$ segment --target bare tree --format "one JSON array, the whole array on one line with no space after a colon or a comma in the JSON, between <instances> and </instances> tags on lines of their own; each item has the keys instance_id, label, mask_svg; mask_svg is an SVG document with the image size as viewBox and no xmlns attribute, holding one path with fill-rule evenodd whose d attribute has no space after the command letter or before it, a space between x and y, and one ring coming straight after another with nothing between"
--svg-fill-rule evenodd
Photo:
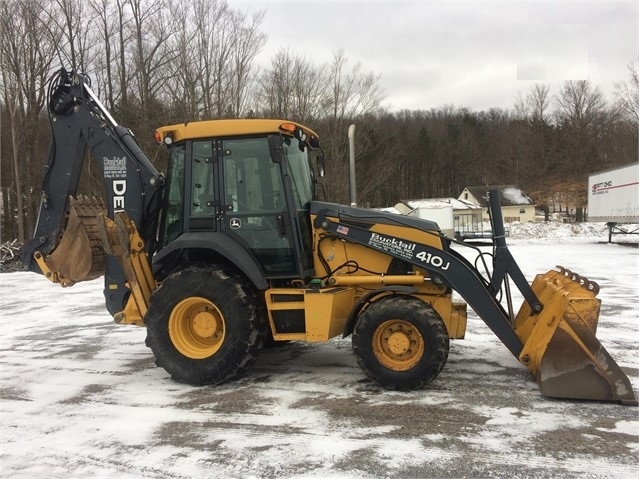
<instances>
[{"instance_id":1,"label":"bare tree","mask_svg":"<svg viewBox=\"0 0 639 479\"><path fill-rule=\"evenodd\" d=\"M227 114L234 117L242 116L248 102L248 89L252 67L256 57L266 42L266 35L258 30L264 18L265 12L261 11L248 18L246 14L235 11L231 13L232 27L231 35L235 38L234 47L231 55L230 64L232 74L229 78L229 83L227 105L228 105Z\"/></svg>"},{"instance_id":2,"label":"bare tree","mask_svg":"<svg viewBox=\"0 0 639 479\"><path fill-rule=\"evenodd\" d=\"M517 171L524 173L527 180L537 188L541 187L538 183L544 182L556 166L552 157L553 131L552 124L553 116L551 111L552 99L550 92L550 86L546 84L535 84L524 98L520 95L515 104L515 122L510 128L515 139L522 147L513 146L511 150L517 152L515 160Z\"/></svg>"},{"instance_id":3,"label":"bare tree","mask_svg":"<svg viewBox=\"0 0 639 479\"><path fill-rule=\"evenodd\" d=\"M639 62L635 62L629 65L628 64L629 78L628 82L615 83L615 96L621 106L625 118L632 124L639 127Z\"/></svg>"},{"instance_id":4,"label":"bare tree","mask_svg":"<svg viewBox=\"0 0 639 479\"><path fill-rule=\"evenodd\" d=\"M159 110L161 96L167 83L170 79L173 73L170 66L175 60L178 52L174 36L181 27L180 20L183 16L185 6L176 0L129 0L132 14L132 37L133 41L132 62L134 66L135 90L130 92L136 100L140 123L144 130L151 130L151 112Z\"/></svg>"},{"instance_id":5,"label":"bare tree","mask_svg":"<svg viewBox=\"0 0 639 479\"><path fill-rule=\"evenodd\" d=\"M365 119L367 115L380 112L384 96L379 85L379 75L363 72L360 63L349 70L347 66L348 61L342 49L334 53L333 61L328 67L327 72L326 89L322 97L323 116L325 120L324 128L329 141L325 143L325 149L332 160L327 168L327 183L336 197L343 201L348 198L348 146L346 135L350 122L360 119L359 129L363 130L367 127ZM379 146L370 137L360 135L357 144L356 157L365 157ZM384 168L383 157L377 157L377 176L368 180L367 184L376 185L386 180L388 173Z\"/></svg>"},{"instance_id":6,"label":"bare tree","mask_svg":"<svg viewBox=\"0 0 639 479\"><path fill-rule=\"evenodd\" d=\"M606 101L602 91L598 86L593 87L589 80L580 80L576 81L566 81L562 87L559 94L556 98L557 108L557 119L563 124L583 128L594 126L598 118L603 114L606 107Z\"/></svg>"},{"instance_id":7,"label":"bare tree","mask_svg":"<svg viewBox=\"0 0 639 479\"><path fill-rule=\"evenodd\" d=\"M46 36L41 35L41 24L40 17L43 11L43 2L39 0L7 0L0 3L0 69L2 89L2 102L8 113L11 142L11 185L2 184L3 189L8 187L12 193L6 196L13 211L8 210L5 219L15 218L17 226L17 236L22 242L33 227L37 199L33 197L38 191L33 186L41 176L37 161L40 136L39 119L45 100L45 85L49 72L55 46Z\"/></svg>"},{"instance_id":8,"label":"bare tree","mask_svg":"<svg viewBox=\"0 0 639 479\"><path fill-rule=\"evenodd\" d=\"M255 57L263 46L266 38L259 28L264 16L263 11L251 16L230 8L225 1L212 0L195 0L183 14L180 27L175 36L176 51L178 52L174 61L171 88L172 96L179 101L174 102L174 109L179 118L187 119L202 118L220 118L226 116L241 116L249 102L249 83Z\"/></svg>"},{"instance_id":9,"label":"bare tree","mask_svg":"<svg viewBox=\"0 0 639 479\"><path fill-rule=\"evenodd\" d=\"M361 64L357 63L350 71L346 68L348 61L343 50L338 50L334 54L332 63L328 66L328 88L324 95L325 114L333 119L354 118L355 116L372 112L379 108L384 97L379 84L380 75L371 72L367 73L362 72Z\"/></svg>"},{"instance_id":10,"label":"bare tree","mask_svg":"<svg viewBox=\"0 0 639 479\"><path fill-rule=\"evenodd\" d=\"M129 0L115 0L115 4L117 11L117 23L119 54L119 63L120 67L119 72L119 89L121 96L121 104L128 105L128 68L126 50L126 43L128 39L125 33L129 20L126 20L126 8Z\"/></svg>"},{"instance_id":11,"label":"bare tree","mask_svg":"<svg viewBox=\"0 0 639 479\"><path fill-rule=\"evenodd\" d=\"M289 50L282 49L272 57L270 68L262 71L259 80L260 89L259 93L261 101L262 115L269 117L289 118L293 120L297 119L289 104L293 96L292 77L290 70L291 65L296 61L304 61L303 59L291 58L291 54Z\"/></svg>"},{"instance_id":12,"label":"bare tree","mask_svg":"<svg viewBox=\"0 0 639 479\"><path fill-rule=\"evenodd\" d=\"M557 109L555 115L562 132L562 148L563 176L572 177L573 173L578 172L584 177L590 171L605 164L607 159L600 146L607 129L619 118L618 111L609 109L602 90L598 87L593 87L587 79L578 81L566 81L556 99Z\"/></svg>"},{"instance_id":13,"label":"bare tree","mask_svg":"<svg viewBox=\"0 0 639 479\"><path fill-rule=\"evenodd\" d=\"M95 28L96 42L96 53L94 59L94 74L98 88L98 95L103 99L110 110L115 111L122 96L126 94L126 89L121 87L127 83L119 80L122 71L126 77L126 67L122 66L122 62L125 57L123 36L125 31L126 22L123 9L123 0L89 0L88 7L94 17L96 24L99 28Z\"/></svg>"},{"instance_id":14,"label":"bare tree","mask_svg":"<svg viewBox=\"0 0 639 479\"><path fill-rule=\"evenodd\" d=\"M213 94L211 90L215 80L212 74L213 51L218 29L222 23L227 7L225 2L202 0L196 0L183 9L177 21L179 26L173 39L176 54L170 67L171 77L165 86L167 98L171 104L171 115L177 121L189 121L211 117L211 101Z\"/></svg>"},{"instance_id":15,"label":"bare tree","mask_svg":"<svg viewBox=\"0 0 639 479\"><path fill-rule=\"evenodd\" d=\"M550 94L550 85L546 84L535 84L525 98L522 98L520 93L515 105L515 116L520 119L533 123L543 123L547 124L551 121L550 110L552 98Z\"/></svg>"},{"instance_id":16,"label":"bare tree","mask_svg":"<svg viewBox=\"0 0 639 479\"><path fill-rule=\"evenodd\" d=\"M261 72L259 80L261 105L263 115L289 119L305 123L310 123L320 118L323 93L326 85L326 78L325 67L313 65L311 61L301 55L293 54L287 49L281 49L271 60L271 67Z\"/></svg>"},{"instance_id":17,"label":"bare tree","mask_svg":"<svg viewBox=\"0 0 639 479\"><path fill-rule=\"evenodd\" d=\"M40 24L40 28L48 32L50 38L60 38L56 50L60 64L77 71L89 72L93 62L93 58L96 52L97 39L93 32L92 24L95 13L89 8L85 8L85 4L77 0L50 0L44 10L45 15Z\"/></svg>"}]
</instances>

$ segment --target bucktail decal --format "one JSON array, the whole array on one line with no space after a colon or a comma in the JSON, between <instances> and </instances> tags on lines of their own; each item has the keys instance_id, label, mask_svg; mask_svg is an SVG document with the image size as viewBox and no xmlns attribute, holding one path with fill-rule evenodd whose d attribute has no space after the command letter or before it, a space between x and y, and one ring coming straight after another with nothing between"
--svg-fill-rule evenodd
<instances>
[{"instance_id":1,"label":"bucktail decal","mask_svg":"<svg viewBox=\"0 0 639 479\"><path fill-rule=\"evenodd\" d=\"M376 250L407 261L430 270L446 271L450 268L451 263L444 253L428 246L398 238L374 232L351 225L347 226L325 219L318 221L318 226L328 231L332 232L338 236L369 247Z\"/></svg>"},{"instance_id":2,"label":"bucktail decal","mask_svg":"<svg viewBox=\"0 0 639 479\"><path fill-rule=\"evenodd\" d=\"M103 157L103 175L105 180L111 179L112 191L111 193L113 198L111 208L112 206L114 212L125 211L125 195L127 188L127 157L125 156L119 157L115 156L111 158L107 157Z\"/></svg>"},{"instance_id":3,"label":"bucktail decal","mask_svg":"<svg viewBox=\"0 0 639 479\"><path fill-rule=\"evenodd\" d=\"M372 233L370 238L367 243L379 250L386 252L392 255L401 257L409 260L413 258L416 245L415 243L408 243L400 239L389 237L376 233Z\"/></svg>"}]
</instances>

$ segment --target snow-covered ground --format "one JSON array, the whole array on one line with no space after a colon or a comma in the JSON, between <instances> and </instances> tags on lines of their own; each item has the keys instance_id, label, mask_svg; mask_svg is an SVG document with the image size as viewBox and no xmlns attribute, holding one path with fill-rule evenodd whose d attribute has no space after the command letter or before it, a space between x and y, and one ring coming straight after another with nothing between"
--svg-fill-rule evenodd
<instances>
[{"instance_id":1,"label":"snow-covered ground","mask_svg":"<svg viewBox=\"0 0 639 479\"><path fill-rule=\"evenodd\" d=\"M466 339L452 342L449 360L441 375L424 390L407 394L384 391L365 380L350 351L350 340L337 339L325 344L294 343L262 352L258 363L245 378L217 387L196 388L172 382L163 370L155 367L151 351L144 346L145 329L114 324L103 306L101 279L62 289L31 273L0 274L0 476L8 478L189 478L196 477L231 478L524 477L639 477L639 408L604 403L556 400L541 396L535 380L471 311ZM604 225L510 225L510 249L529 280L559 263L600 283L602 306L597 337L629 377L637 394L639 390L639 247L605 243L607 236Z\"/></svg>"},{"instance_id":2,"label":"snow-covered ground","mask_svg":"<svg viewBox=\"0 0 639 479\"><path fill-rule=\"evenodd\" d=\"M510 240L524 239L541 240L561 240L565 239L576 242L583 241L589 242L594 241L608 242L608 228L605 223L593 223L589 222L575 223L560 223L553 221L546 222L541 221L534 223L521 223L517 222L507 224L508 232ZM639 241L639 224L620 224L617 229L629 232L635 232L638 234L614 234L612 238L613 243L633 244L636 246ZM484 230L490 232L490 224L486 222Z\"/></svg>"}]
</instances>

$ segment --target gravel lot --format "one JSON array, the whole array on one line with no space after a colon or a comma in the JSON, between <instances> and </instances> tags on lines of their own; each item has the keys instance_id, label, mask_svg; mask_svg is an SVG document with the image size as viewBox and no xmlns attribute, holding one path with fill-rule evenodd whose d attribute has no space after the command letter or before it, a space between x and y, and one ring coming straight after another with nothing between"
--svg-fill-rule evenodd
<instances>
[{"instance_id":1,"label":"gravel lot","mask_svg":"<svg viewBox=\"0 0 639 479\"><path fill-rule=\"evenodd\" d=\"M452 342L449 360L441 375L422 392L398 393L381 390L364 378L351 352L350 339L337 339L324 344L295 343L263 351L257 365L241 380L216 387L195 388L172 382L163 370L155 367L151 352L144 345L144 329L114 325L103 306L101 279L62 289L31 273L16 272L0 275L0 477L97 478L188 478L192 477L249 478L505 477L595 477L634 478L639 476L639 408L604 403L556 400L542 397L532 377L473 313L470 317L466 340ZM598 337L639 390L639 349L638 345L639 249L621 246L578 242L553 243L515 240L512 251L528 278L557 264L567 265L599 282L603 304Z\"/></svg>"}]
</instances>

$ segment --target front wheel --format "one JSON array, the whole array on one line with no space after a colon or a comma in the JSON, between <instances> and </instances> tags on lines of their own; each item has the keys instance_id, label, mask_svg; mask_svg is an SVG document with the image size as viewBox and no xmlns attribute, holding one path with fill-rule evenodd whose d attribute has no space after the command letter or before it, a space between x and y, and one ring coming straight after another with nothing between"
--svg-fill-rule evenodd
<instances>
[{"instance_id":1,"label":"front wheel","mask_svg":"<svg viewBox=\"0 0 639 479\"><path fill-rule=\"evenodd\" d=\"M371 304L359 317L354 329L352 339L353 350L359 364L367 376L386 389L397 390L410 390L419 389L436 377L445 365L449 350L449 337L445 325L437 312L428 304L414 297L397 295L384 297Z\"/></svg>"},{"instance_id":2,"label":"front wheel","mask_svg":"<svg viewBox=\"0 0 639 479\"><path fill-rule=\"evenodd\" d=\"M156 358L156 364L166 370L174 380L194 385L216 384L241 375L254 363L264 340L266 329L254 292L242 279L214 267L193 266L169 275L152 295L145 321L147 328L147 344L152 350Z\"/></svg>"}]
</instances>

